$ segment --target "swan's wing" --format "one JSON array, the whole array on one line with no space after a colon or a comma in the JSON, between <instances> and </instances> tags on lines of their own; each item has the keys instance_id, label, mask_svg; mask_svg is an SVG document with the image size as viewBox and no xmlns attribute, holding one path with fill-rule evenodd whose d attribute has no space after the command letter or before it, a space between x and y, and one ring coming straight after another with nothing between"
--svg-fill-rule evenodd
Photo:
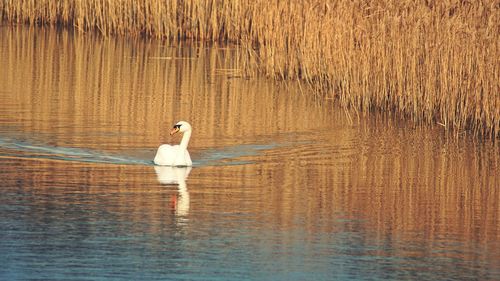
<instances>
[{"instance_id":1,"label":"swan's wing","mask_svg":"<svg viewBox=\"0 0 500 281\"><path fill-rule=\"evenodd\" d=\"M178 145L171 146L171 145L164 144L159 147L156 155L153 162L157 165L168 166L192 166L192 161L189 154L188 150L180 151L180 146Z\"/></svg>"},{"instance_id":2,"label":"swan's wing","mask_svg":"<svg viewBox=\"0 0 500 281\"><path fill-rule=\"evenodd\" d=\"M186 166L192 166L192 161L190 157L190 155L187 149L186 148L184 155L185 160L186 164Z\"/></svg>"},{"instance_id":3,"label":"swan's wing","mask_svg":"<svg viewBox=\"0 0 500 281\"><path fill-rule=\"evenodd\" d=\"M177 151L177 156L174 162L174 166L182 167L191 166L192 166L192 162L188 152L187 150L181 150L180 147L179 148Z\"/></svg>"},{"instance_id":4,"label":"swan's wing","mask_svg":"<svg viewBox=\"0 0 500 281\"><path fill-rule=\"evenodd\" d=\"M178 146L179 145L173 146L166 144L162 144L158 149L156 155L154 159L154 163L157 165L162 165L171 166L174 162L177 154L177 150Z\"/></svg>"}]
</instances>

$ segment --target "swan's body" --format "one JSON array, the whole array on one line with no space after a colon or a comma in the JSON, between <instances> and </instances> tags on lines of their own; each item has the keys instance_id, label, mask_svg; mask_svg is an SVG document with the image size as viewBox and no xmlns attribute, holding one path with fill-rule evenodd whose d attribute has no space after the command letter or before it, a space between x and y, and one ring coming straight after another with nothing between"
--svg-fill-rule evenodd
<instances>
[{"instance_id":1,"label":"swan's body","mask_svg":"<svg viewBox=\"0 0 500 281\"><path fill-rule=\"evenodd\" d=\"M192 166L192 162L189 153L187 149L183 149L180 145L172 145L164 144L159 147L154 160L154 164L162 166Z\"/></svg>"},{"instance_id":2,"label":"swan's body","mask_svg":"<svg viewBox=\"0 0 500 281\"><path fill-rule=\"evenodd\" d=\"M155 165L167 166L192 166L192 162L187 148L190 138L191 134L191 128L190 124L184 121L179 121L174 127L170 133L172 135L178 132L182 132L183 136L180 145L173 145L164 144L159 147L155 156L154 161Z\"/></svg>"}]
</instances>

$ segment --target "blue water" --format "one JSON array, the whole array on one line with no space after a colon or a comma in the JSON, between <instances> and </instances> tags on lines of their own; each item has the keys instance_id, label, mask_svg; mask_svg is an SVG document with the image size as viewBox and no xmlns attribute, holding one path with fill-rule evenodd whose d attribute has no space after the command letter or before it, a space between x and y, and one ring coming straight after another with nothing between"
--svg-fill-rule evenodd
<instances>
[{"instance_id":1,"label":"blue water","mask_svg":"<svg viewBox=\"0 0 500 281\"><path fill-rule=\"evenodd\" d=\"M364 226L357 220L337 221L339 229L335 231L310 233L298 226L283 232L247 213L244 208L238 213L224 213L212 212L205 215L205 219L195 217L203 216L194 212L188 222L171 221L167 217L163 223L149 220L141 221L120 220L119 216L78 203L87 200L86 195L56 196L50 199L73 202L74 207L53 205L49 208L37 207L39 214L33 217L33 207L1 205L2 220L0 227L3 235L0 245L2 253L2 266L0 276L1 280L409 280L450 280L493 279L498 272L484 272L481 264L468 264L458 257L398 256L398 252L405 251L423 253L417 245L409 245L397 239L381 242L364 236L363 231L347 229ZM17 202L29 202L25 195L18 195ZM452 247L455 251L463 250L463 245L458 243ZM158 223L163 224L157 232L150 230Z\"/></svg>"}]
</instances>

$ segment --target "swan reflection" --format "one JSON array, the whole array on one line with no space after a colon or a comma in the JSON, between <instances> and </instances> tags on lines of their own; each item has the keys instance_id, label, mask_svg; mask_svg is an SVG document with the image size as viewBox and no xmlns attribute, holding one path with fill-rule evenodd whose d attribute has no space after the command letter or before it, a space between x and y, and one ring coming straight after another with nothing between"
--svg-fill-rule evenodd
<instances>
[{"instance_id":1,"label":"swan reflection","mask_svg":"<svg viewBox=\"0 0 500 281\"><path fill-rule=\"evenodd\" d=\"M178 195L174 202L176 216L184 216L189 213L190 203L189 193L187 189L186 181L190 172L192 168L190 167L183 167L161 166L154 166L158 181L162 184L167 185L178 185Z\"/></svg>"}]
</instances>

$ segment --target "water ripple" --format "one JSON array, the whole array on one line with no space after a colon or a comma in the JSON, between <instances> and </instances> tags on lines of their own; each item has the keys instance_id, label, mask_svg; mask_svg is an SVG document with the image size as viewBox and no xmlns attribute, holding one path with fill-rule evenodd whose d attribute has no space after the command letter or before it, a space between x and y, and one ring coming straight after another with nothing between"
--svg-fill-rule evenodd
<instances>
[{"instance_id":1,"label":"water ripple","mask_svg":"<svg viewBox=\"0 0 500 281\"><path fill-rule=\"evenodd\" d=\"M0 157L42 159L83 162L125 165L154 165L152 161L153 152L149 149L145 149L140 153L143 157L113 154L102 151L73 147L52 146L44 143L34 143L29 141L6 137L0 137ZM252 161L242 160L241 157L255 156L260 154L264 151L273 149L281 145L273 143L271 144L246 144L207 150L196 152L199 158L193 161L193 166L210 166L233 165L242 165L254 163Z\"/></svg>"}]
</instances>

